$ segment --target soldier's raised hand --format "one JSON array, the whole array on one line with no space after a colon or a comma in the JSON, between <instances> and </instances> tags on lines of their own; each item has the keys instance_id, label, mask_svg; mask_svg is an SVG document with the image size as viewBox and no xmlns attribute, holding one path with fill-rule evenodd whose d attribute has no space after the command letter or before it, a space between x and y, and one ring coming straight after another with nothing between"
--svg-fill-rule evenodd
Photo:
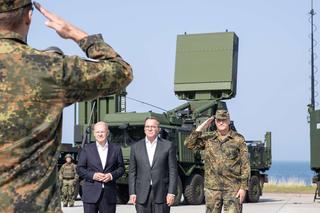
<instances>
[{"instance_id":1,"label":"soldier's raised hand","mask_svg":"<svg viewBox=\"0 0 320 213\"><path fill-rule=\"evenodd\" d=\"M214 116L212 116L210 117L201 124L196 128L196 131L202 131L206 129L210 126L214 119Z\"/></svg>"},{"instance_id":2,"label":"soldier's raised hand","mask_svg":"<svg viewBox=\"0 0 320 213\"><path fill-rule=\"evenodd\" d=\"M48 19L45 23L47 26L55 30L59 36L60 35L63 38L67 39L71 39L77 42L84 38L88 36L88 34L59 17L46 9L41 5L37 2L33 2L36 9Z\"/></svg>"}]
</instances>

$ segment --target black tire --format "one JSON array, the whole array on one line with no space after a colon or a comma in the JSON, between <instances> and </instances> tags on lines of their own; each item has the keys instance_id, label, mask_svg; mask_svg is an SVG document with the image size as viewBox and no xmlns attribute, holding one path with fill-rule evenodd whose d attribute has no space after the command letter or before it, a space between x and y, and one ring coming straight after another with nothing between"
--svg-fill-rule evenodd
<instances>
[{"instance_id":1,"label":"black tire","mask_svg":"<svg viewBox=\"0 0 320 213\"><path fill-rule=\"evenodd\" d=\"M187 202L188 203L192 205L198 205L203 203L204 197L204 179L201 175L197 174L195 174L190 177L189 177L185 188L184 195L185 198Z\"/></svg>"},{"instance_id":2,"label":"black tire","mask_svg":"<svg viewBox=\"0 0 320 213\"><path fill-rule=\"evenodd\" d=\"M249 182L249 184L247 196L247 201L253 203L255 203L259 201L261 193L260 181L258 176L252 176Z\"/></svg>"},{"instance_id":3,"label":"black tire","mask_svg":"<svg viewBox=\"0 0 320 213\"><path fill-rule=\"evenodd\" d=\"M175 206L180 204L183 191L183 188L181 179L178 175L177 184L177 186L175 200L173 205Z\"/></svg>"},{"instance_id":4,"label":"black tire","mask_svg":"<svg viewBox=\"0 0 320 213\"><path fill-rule=\"evenodd\" d=\"M126 185L122 185L118 184L117 187L117 203L120 204L127 204L129 200L129 195L128 186Z\"/></svg>"}]
</instances>

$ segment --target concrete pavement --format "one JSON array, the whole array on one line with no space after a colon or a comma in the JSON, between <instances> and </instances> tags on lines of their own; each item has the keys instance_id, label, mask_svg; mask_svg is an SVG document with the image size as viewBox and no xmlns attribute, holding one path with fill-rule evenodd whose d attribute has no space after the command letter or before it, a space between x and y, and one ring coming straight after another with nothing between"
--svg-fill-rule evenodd
<instances>
[{"instance_id":1,"label":"concrete pavement","mask_svg":"<svg viewBox=\"0 0 320 213\"><path fill-rule=\"evenodd\" d=\"M265 193L260 199L259 203L245 203L243 209L243 213L306 213L320 213L320 200L313 202L313 194L287 194L269 193ZM171 213L205 213L205 206L203 205L191 206L193 205L182 205L176 206L171 208ZM63 213L82 213L83 209L82 202L77 200L74 207L63 207ZM126 205L117 205L117 213L135 213L135 209L133 205L128 204Z\"/></svg>"}]
</instances>

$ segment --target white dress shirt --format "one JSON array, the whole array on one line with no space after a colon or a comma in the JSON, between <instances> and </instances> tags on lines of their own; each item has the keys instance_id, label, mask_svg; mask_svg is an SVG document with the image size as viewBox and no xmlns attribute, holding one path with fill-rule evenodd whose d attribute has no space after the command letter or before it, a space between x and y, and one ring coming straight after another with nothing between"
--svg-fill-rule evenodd
<instances>
[{"instance_id":1,"label":"white dress shirt","mask_svg":"<svg viewBox=\"0 0 320 213\"><path fill-rule=\"evenodd\" d=\"M149 161L150 165L151 168L154 157L155 152L157 144L157 136L156 138L153 142L149 141L147 137L145 139L146 143L146 147ZM152 179L150 182L150 185L152 185Z\"/></svg>"},{"instance_id":2,"label":"white dress shirt","mask_svg":"<svg viewBox=\"0 0 320 213\"><path fill-rule=\"evenodd\" d=\"M107 140L104 146L100 145L97 141L96 144L99 155L102 165L103 170L104 169L106 164L108 151L108 142Z\"/></svg>"},{"instance_id":3,"label":"white dress shirt","mask_svg":"<svg viewBox=\"0 0 320 213\"><path fill-rule=\"evenodd\" d=\"M157 144L157 136L155 140L151 142L152 141L149 141L147 137L145 139L146 143L146 147L149 161L151 167L152 165L152 164L156 148Z\"/></svg>"},{"instance_id":4,"label":"white dress shirt","mask_svg":"<svg viewBox=\"0 0 320 213\"><path fill-rule=\"evenodd\" d=\"M107 160L108 148L108 142L107 140L104 146L100 145L97 141L96 144L97 148L100 159L102 164L102 168L104 169L106 165ZM104 188L104 184L102 182L102 188Z\"/></svg>"}]
</instances>

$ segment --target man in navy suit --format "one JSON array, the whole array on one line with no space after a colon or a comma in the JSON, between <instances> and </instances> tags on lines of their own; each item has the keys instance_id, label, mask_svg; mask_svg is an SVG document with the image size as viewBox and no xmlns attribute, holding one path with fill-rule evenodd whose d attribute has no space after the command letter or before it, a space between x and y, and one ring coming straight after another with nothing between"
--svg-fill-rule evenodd
<instances>
[{"instance_id":1,"label":"man in navy suit","mask_svg":"<svg viewBox=\"0 0 320 213\"><path fill-rule=\"evenodd\" d=\"M129 188L130 200L136 207L138 213L170 213L170 206L174 203L174 199L176 191L177 177L177 162L175 145L171 142L158 137L160 130L159 123L157 119L153 117L146 119L144 129L146 137L131 146L129 174Z\"/></svg>"},{"instance_id":2,"label":"man in navy suit","mask_svg":"<svg viewBox=\"0 0 320 213\"><path fill-rule=\"evenodd\" d=\"M122 176L124 172L124 166L122 154L120 146L110 143L107 139L109 132L107 123L103 122L98 122L93 126L93 130L96 141L95 143L87 144L81 152L77 167L77 171L79 175L84 181L82 185L82 198L84 209L84 213L97 213L98 211L101 213L114 213L116 209L116 204L117 200L116 193L116 179Z\"/></svg>"}]
</instances>

